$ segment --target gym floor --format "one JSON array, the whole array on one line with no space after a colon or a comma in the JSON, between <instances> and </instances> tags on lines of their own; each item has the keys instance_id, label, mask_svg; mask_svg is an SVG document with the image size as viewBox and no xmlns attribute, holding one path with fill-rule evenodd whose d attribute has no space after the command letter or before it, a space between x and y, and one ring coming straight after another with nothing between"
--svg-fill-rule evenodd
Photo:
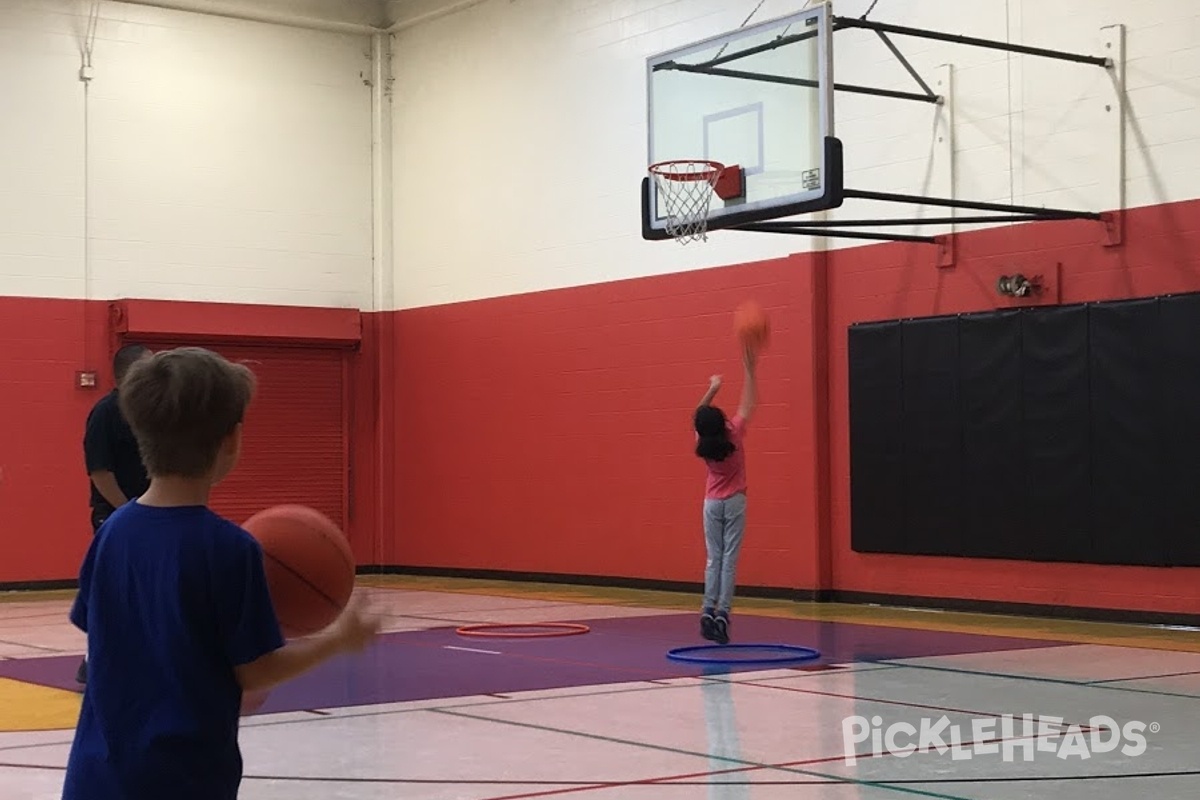
<instances>
[{"instance_id":1,"label":"gym floor","mask_svg":"<svg viewBox=\"0 0 1200 800\"><path fill-rule=\"evenodd\" d=\"M735 603L733 643L789 644L818 648L820 659L774 665L679 663L666 658L671 649L700 643L694 597L667 593L423 578L372 578L361 583L387 617L386 635L359 657L343 658L275 691L259 712L245 719L241 738L245 759L244 799L484 800L548 797L744 800L917 797L1004 800L1020 798L1195 798L1195 754L1200 743L1200 633L1188 630L749 599ZM0 605L0 791L5 800L57 799L80 700L73 678L85 640L66 620L71 593L9 594ZM456 630L471 623L532 624L547 622L586 624L584 634L533 638L476 638Z\"/></svg>"}]
</instances>

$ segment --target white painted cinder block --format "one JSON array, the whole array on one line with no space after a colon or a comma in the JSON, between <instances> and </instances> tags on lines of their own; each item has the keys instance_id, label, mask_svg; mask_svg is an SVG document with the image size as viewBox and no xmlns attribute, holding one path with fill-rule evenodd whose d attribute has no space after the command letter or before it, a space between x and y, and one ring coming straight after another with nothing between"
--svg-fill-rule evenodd
<instances>
[{"instance_id":1,"label":"white painted cinder block","mask_svg":"<svg viewBox=\"0 0 1200 800\"><path fill-rule=\"evenodd\" d=\"M108 298L125 297L368 308L371 301L371 166L369 40L362 36L318 32L110 2L101 3L92 58L92 78L85 115L84 84L78 79L89 4L70 0L6 0L0 4L0 295ZM85 249L85 187L88 206Z\"/></svg>"},{"instance_id":2,"label":"white painted cinder block","mask_svg":"<svg viewBox=\"0 0 1200 800\"><path fill-rule=\"evenodd\" d=\"M715 232L705 244L646 243L640 239L638 183L646 168L644 61L648 55L738 27L758 2L717 0L491 0L401 31L395 41L396 288L401 308L687 270L774 257L814 246L807 238L731 232ZM1100 54L1102 26L1127 25L1129 105L1132 121L1126 138L1128 206L1142 206L1200 197L1200 5L1184 0L879 0L872 19L1045 47ZM1094 210L1112 159L1103 125L1107 73L1092 67L935 42L897 38L900 48L924 76L943 64L954 65L957 195L963 198ZM857 188L921 193L927 175L933 107L839 93L836 106L837 132L846 146L847 183ZM834 39L837 80L909 90L914 84L872 32L843 31ZM914 210L850 202L832 218L912 214ZM794 12L803 3L766 0L756 20ZM834 13L861 17L871 0L840 0Z\"/></svg>"}]
</instances>

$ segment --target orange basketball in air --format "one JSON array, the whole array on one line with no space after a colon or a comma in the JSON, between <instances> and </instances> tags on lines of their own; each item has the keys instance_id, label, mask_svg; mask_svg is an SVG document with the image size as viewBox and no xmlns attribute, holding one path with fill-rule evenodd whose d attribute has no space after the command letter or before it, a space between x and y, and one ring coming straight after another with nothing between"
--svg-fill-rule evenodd
<instances>
[{"instance_id":1,"label":"orange basketball in air","mask_svg":"<svg viewBox=\"0 0 1200 800\"><path fill-rule=\"evenodd\" d=\"M769 340L770 332L769 320L764 310L755 301L745 301L736 308L734 316L734 327L739 343L755 352L765 348Z\"/></svg>"},{"instance_id":2,"label":"orange basketball in air","mask_svg":"<svg viewBox=\"0 0 1200 800\"><path fill-rule=\"evenodd\" d=\"M260 544L264 553L264 567L272 601L283 633L289 638L310 635L327 627L339 617L346 607L353 591L355 576L355 561L345 536L334 522L316 510L300 505L280 505L258 512L242 525Z\"/></svg>"}]
</instances>

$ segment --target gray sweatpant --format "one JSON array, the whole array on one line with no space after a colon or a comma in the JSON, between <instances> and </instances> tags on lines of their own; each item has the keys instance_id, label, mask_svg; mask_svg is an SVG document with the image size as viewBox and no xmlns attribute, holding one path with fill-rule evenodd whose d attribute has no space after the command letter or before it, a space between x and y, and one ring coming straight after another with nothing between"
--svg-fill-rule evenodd
<instances>
[{"instance_id":1,"label":"gray sweatpant","mask_svg":"<svg viewBox=\"0 0 1200 800\"><path fill-rule=\"evenodd\" d=\"M704 504L704 526L707 554L705 578L704 608L728 613L731 607L735 586L737 565L745 526L746 496L743 492L723 500L705 499Z\"/></svg>"}]
</instances>

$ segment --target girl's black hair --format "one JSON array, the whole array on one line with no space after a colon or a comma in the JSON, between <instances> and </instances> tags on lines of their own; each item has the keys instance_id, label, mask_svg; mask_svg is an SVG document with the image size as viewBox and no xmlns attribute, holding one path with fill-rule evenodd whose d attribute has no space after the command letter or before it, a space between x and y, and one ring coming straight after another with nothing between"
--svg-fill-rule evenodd
<instances>
[{"instance_id":1,"label":"girl's black hair","mask_svg":"<svg viewBox=\"0 0 1200 800\"><path fill-rule=\"evenodd\" d=\"M694 424L698 439L695 452L697 456L708 461L722 462L737 449L729 438L725 414L718 407L707 405L698 408L695 413Z\"/></svg>"}]
</instances>

